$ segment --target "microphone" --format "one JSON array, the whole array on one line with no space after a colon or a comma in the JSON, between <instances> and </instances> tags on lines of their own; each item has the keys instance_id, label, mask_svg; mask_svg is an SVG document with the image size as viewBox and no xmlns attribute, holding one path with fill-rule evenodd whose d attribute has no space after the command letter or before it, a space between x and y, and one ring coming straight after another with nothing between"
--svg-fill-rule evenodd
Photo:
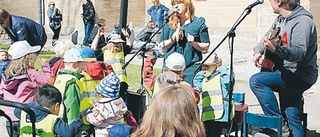
<instances>
[{"instance_id":1,"label":"microphone","mask_svg":"<svg viewBox=\"0 0 320 137\"><path fill-rule=\"evenodd\" d=\"M168 20L173 14L178 13L176 10L173 10L173 12L166 16L165 19Z\"/></svg>"},{"instance_id":2,"label":"microphone","mask_svg":"<svg viewBox=\"0 0 320 137\"><path fill-rule=\"evenodd\" d=\"M265 1L263 0L258 0L248 6L246 9L251 9L255 6L259 4L261 4Z\"/></svg>"}]
</instances>

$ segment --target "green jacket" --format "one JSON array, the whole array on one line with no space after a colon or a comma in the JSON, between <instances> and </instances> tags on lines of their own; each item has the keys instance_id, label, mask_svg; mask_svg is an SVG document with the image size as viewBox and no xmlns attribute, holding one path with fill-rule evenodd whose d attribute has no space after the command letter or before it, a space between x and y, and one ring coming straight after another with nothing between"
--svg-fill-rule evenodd
<instances>
[{"instance_id":1,"label":"green jacket","mask_svg":"<svg viewBox=\"0 0 320 137\"><path fill-rule=\"evenodd\" d=\"M63 117L63 120L69 124L74 120L77 118L81 118L80 115L80 89L78 85L76 84L76 80L79 80L82 76L81 74L70 70L63 69L59 71L54 86L57 87L62 94L63 96L63 106L60 107L60 113L59 115Z\"/></svg>"}]
</instances>

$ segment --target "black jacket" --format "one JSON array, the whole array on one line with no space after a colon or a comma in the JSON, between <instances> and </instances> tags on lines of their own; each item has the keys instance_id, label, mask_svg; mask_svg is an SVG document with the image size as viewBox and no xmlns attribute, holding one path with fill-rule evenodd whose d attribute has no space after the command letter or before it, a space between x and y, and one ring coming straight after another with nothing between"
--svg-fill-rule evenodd
<instances>
[{"instance_id":1,"label":"black jacket","mask_svg":"<svg viewBox=\"0 0 320 137\"><path fill-rule=\"evenodd\" d=\"M94 22L95 18L95 10L93 4L93 3L88 1L87 3L82 5L83 13L82 12L83 20L84 24L87 24L88 22L92 22L90 23Z\"/></svg>"}]
</instances>

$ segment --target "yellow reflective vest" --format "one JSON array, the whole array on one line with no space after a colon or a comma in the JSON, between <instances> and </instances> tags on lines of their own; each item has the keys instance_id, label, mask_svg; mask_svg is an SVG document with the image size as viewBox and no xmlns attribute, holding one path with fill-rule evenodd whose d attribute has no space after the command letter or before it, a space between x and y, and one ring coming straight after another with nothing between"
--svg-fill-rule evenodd
<instances>
[{"instance_id":1,"label":"yellow reflective vest","mask_svg":"<svg viewBox=\"0 0 320 137\"><path fill-rule=\"evenodd\" d=\"M223 97L229 93L221 93L224 91L221 88L221 79L220 74L218 74L211 79L210 80L204 79L202 87L202 94L201 92L202 100L202 113L201 120L204 121L213 120L217 121L226 122L228 121L228 112L229 106L233 106L234 105L229 105L228 99ZM234 114L232 110L232 118ZM225 90L225 92L228 92L228 90Z\"/></svg>"},{"instance_id":2,"label":"yellow reflective vest","mask_svg":"<svg viewBox=\"0 0 320 137\"><path fill-rule=\"evenodd\" d=\"M93 108L94 106L94 101L98 101L100 98L98 94L94 91L95 87L97 86L100 81L101 80L96 80L92 79L90 75L88 73L84 72L82 72L83 77L79 80L76 81L76 82L80 89L80 114L84 124L86 125L90 125L91 124L87 121L86 116L88 110Z\"/></svg>"},{"instance_id":3,"label":"yellow reflective vest","mask_svg":"<svg viewBox=\"0 0 320 137\"><path fill-rule=\"evenodd\" d=\"M125 82L127 81L127 77L126 70L121 68L124 66L125 61L125 57L123 52L114 53L110 52L112 51L106 50L104 52L104 58L105 62L111 65L115 73L119 78L121 82Z\"/></svg>"},{"instance_id":4,"label":"yellow reflective vest","mask_svg":"<svg viewBox=\"0 0 320 137\"><path fill-rule=\"evenodd\" d=\"M35 123L36 129L36 136L39 137L55 137L54 132L54 126L55 122L58 117L58 116L52 114L48 114L45 118L40 121ZM23 111L21 111L20 126L20 131L19 136L22 137L32 137L32 123L28 121L27 121L26 117L26 113Z\"/></svg>"}]
</instances>

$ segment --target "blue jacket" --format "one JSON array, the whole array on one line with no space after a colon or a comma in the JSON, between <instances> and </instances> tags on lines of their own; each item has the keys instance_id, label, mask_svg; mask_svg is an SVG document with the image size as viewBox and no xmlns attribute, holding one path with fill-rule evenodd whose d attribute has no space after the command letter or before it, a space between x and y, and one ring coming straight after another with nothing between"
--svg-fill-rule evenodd
<instances>
[{"instance_id":1,"label":"blue jacket","mask_svg":"<svg viewBox=\"0 0 320 137\"><path fill-rule=\"evenodd\" d=\"M229 93L228 92L229 87L230 73L230 69L228 67L224 66L221 66L217 69L218 71L215 71L207 77L205 77L203 71L198 72L194 78L193 81L194 86L200 91L202 91L202 82L205 80L209 80L216 76L219 71L220 74L220 78L221 76L220 83L221 81L221 86L223 93ZM232 86L234 85L235 79L234 74L233 73L232 82ZM224 94L224 97L227 97L226 94Z\"/></svg>"},{"instance_id":2,"label":"blue jacket","mask_svg":"<svg viewBox=\"0 0 320 137\"><path fill-rule=\"evenodd\" d=\"M57 119L55 122L54 129L54 133L62 137L69 137L76 136L80 131L81 127L83 124L81 119L77 119L75 120L69 125L59 118L57 118ZM43 120L47 115L51 113L50 111L38 105L35 105L37 104L33 102L26 104L34 111L36 118L36 122ZM19 109L14 109L14 113L17 118L20 119L21 114L21 110ZM27 115L27 119L30 119L30 117L31 116Z\"/></svg>"},{"instance_id":3,"label":"blue jacket","mask_svg":"<svg viewBox=\"0 0 320 137\"><path fill-rule=\"evenodd\" d=\"M47 40L47 35L43 26L32 20L24 17L12 15L10 15L8 26L7 28L3 28L7 31L6 32L11 39L12 44L13 43L17 41L19 41L26 40L31 46L35 46L40 45L41 47L42 48L45 44Z\"/></svg>"},{"instance_id":4,"label":"blue jacket","mask_svg":"<svg viewBox=\"0 0 320 137\"><path fill-rule=\"evenodd\" d=\"M9 59L5 61L0 61L0 79L2 79L2 76L6 69L7 67L8 69L9 64L10 66L11 60Z\"/></svg>"},{"instance_id":5,"label":"blue jacket","mask_svg":"<svg viewBox=\"0 0 320 137\"><path fill-rule=\"evenodd\" d=\"M155 22L156 23L156 27L161 27L164 21L164 17L168 15L168 10L170 9L165 6L161 4L162 5L160 5L156 8L153 6L148 9L147 12L151 17L151 21Z\"/></svg>"}]
</instances>

